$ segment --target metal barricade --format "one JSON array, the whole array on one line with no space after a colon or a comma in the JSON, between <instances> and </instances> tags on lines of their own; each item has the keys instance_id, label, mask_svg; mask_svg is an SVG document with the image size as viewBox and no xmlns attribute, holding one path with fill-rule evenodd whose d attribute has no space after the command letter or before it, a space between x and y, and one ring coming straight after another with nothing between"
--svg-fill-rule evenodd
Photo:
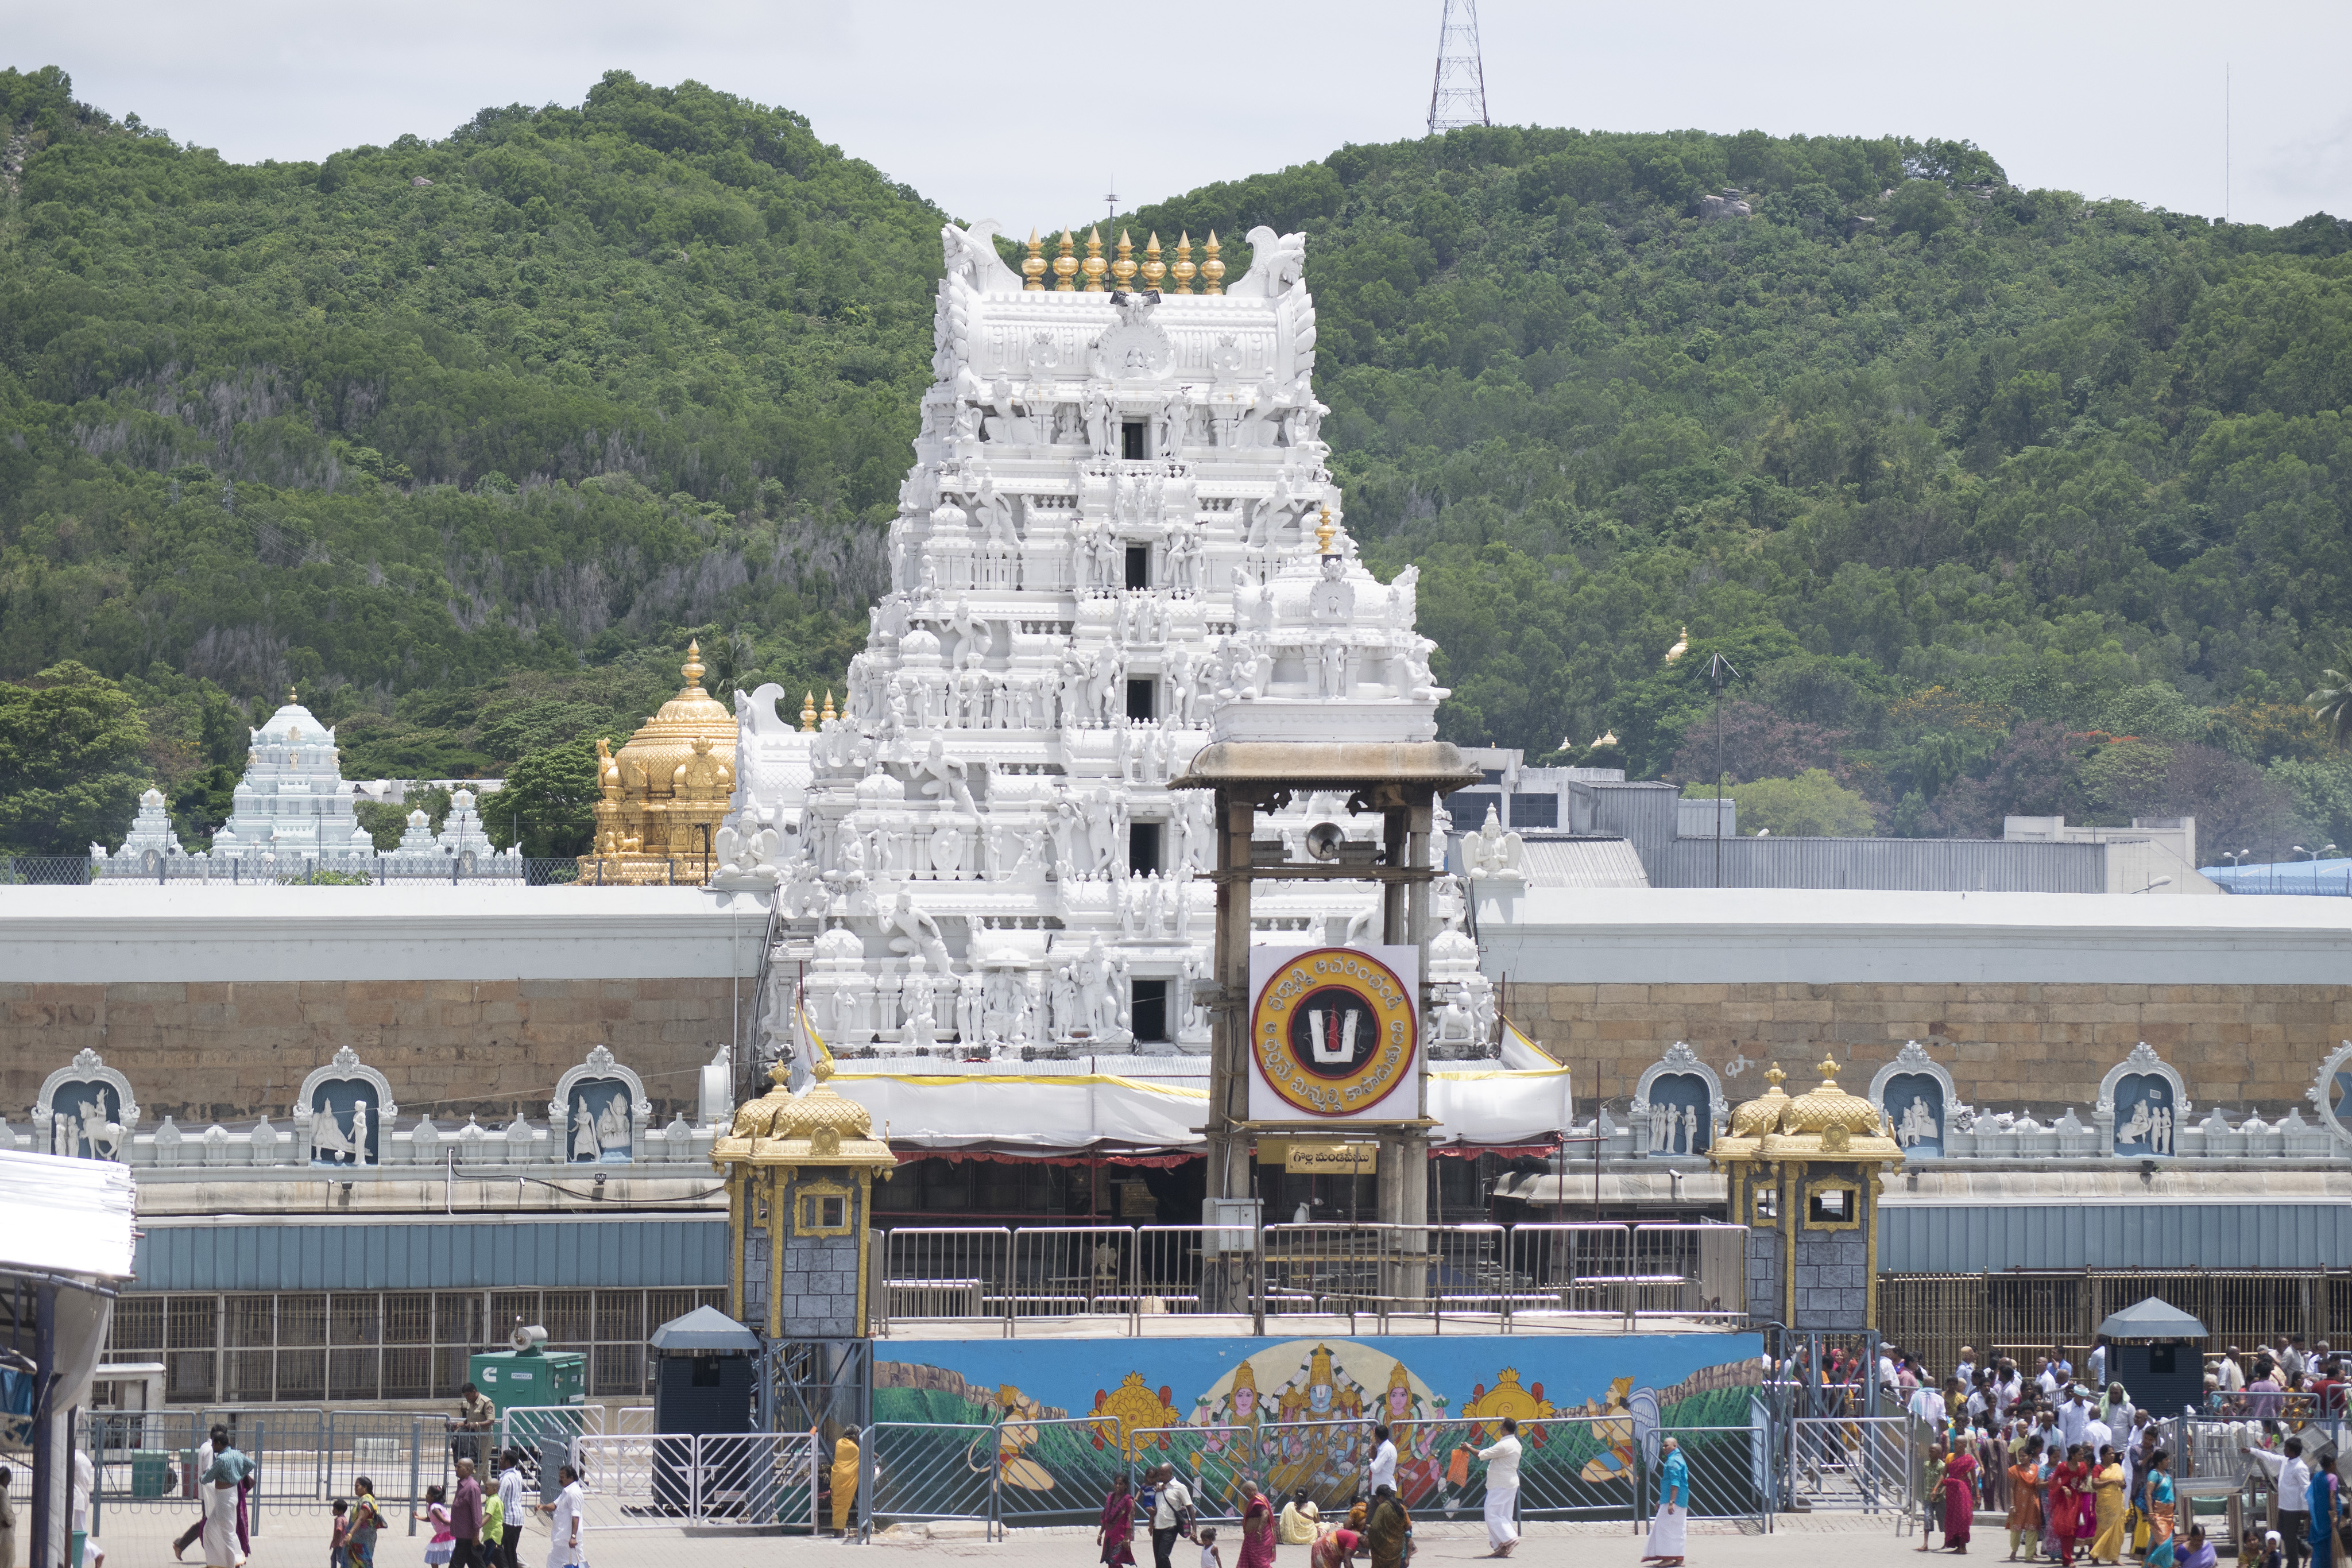
<instances>
[{"instance_id":1,"label":"metal barricade","mask_svg":"<svg viewBox=\"0 0 2352 1568\"><path fill-rule=\"evenodd\" d=\"M413 1511L424 1508L425 1488L436 1484L447 1489L453 1483L446 1418L391 1412L332 1412L326 1417L316 1471L318 1485L299 1500L313 1507L322 1499L352 1496L362 1478L389 1518L402 1506Z\"/></svg>"},{"instance_id":2,"label":"metal barricade","mask_svg":"<svg viewBox=\"0 0 2352 1568\"><path fill-rule=\"evenodd\" d=\"M103 1516L110 1512L186 1514L193 1524L202 1505L193 1469L196 1449L205 1439L201 1413L190 1410L132 1411L100 1409L83 1411L79 1446L92 1460L95 1482L91 1495L91 1532L101 1532Z\"/></svg>"},{"instance_id":3,"label":"metal barricade","mask_svg":"<svg viewBox=\"0 0 2352 1568\"><path fill-rule=\"evenodd\" d=\"M1643 1317L1679 1318L1703 1322L1746 1322L1745 1250L1748 1226L1711 1223L1643 1223L1632 1227L1628 1316L1635 1324Z\"/></svg>"},{"instance_id":4,"label":"metal barricade","mask_svg":"<svg viewBox=\"0 0 2352 1568\"><path fill-rule=\"evenodd\" d=\"M1550 1417L1522 1422L1518 1434L1523 1446L1518 1511L1522 1519L1627 1521L1635 1518L1641 1482L1636 1438L1640 1419L1631 1409L1602 1416ZM1443 1475L1455 1447L1484 1448L1501 1436L1496 1423L1457 1422L1410 1424L1413 1454L1421 1455ZM1449 1506L1484 1506L1486 1480L1483 1467L1473 1465L1462 1488L1445 1494ZM1408 1457L1407 1437L1398 1435L1401 1461Z\"/></svg>"},{"instance_id":5,"label":"metal barricade","mask_svg":"<svg viewBox=\"0 0 2352 1568\"><path fill-rule=\"evenodd\" d=\"M673 1527L694 1521L693 1482L694 1437L646 1434L624 1436L582 1436L571 1443L572 1462L578 1472L583 1496L583 1530L591 1532L611 1530Z\"/></svg>"},{"instance_id":6,"label":"metal barricade","mask_svg":"<svg viewBox=\"0 0 2352 1568\"><path fill-rule=\"evenodd\" d=\"M884 1232L882 1283L875 1332L886 1333L889 1322L909 1319L963 1320L996 1319L1008 1323L1012 1231L1005 1227L982 1228L896 1228Z\"/></svg>"},{"instance_id":7,"label":"metal barricade","mask_svg":"<svg viewBox=\"0 0 2352 1568\"><path fill-rule=\"evenodd\" d=\"M1797 1416L1787 1423L1776 1488L1782 1507L1801 1511L1850 1510L1909 1513L1916 1504L1915 1487L1926 1450L1926 1427L1905 1415L1873 1416Z\"/></svg>"},{"instance_id":8,"label":"metal barricade","mask_svg":"<svg viewBox=\"0 0 2352 1568\"><path fill-rule=\"evenodd\" d=\"M1211 1247L1250 1232L1195 1226L1146 1226L1138 1228L1130 1252L1129 1290L1134 1304L1130 1332L1145 1333L1143 1319L1166 1315L1248 1315L1254 1311L1255 1258L1249 1250L1212 1251Z\"/></svg>"},{"instance_id":9,"label":"metal barricade","mask_svg":"<svg viewBox=\"0 0 2352 1568\"><path fill-rule=\"evenodd\" d=\"M990 1536L995 1534L1000 1477L1011 1457L1005 1450L1012 1440L995 1425L877 1422L870 1430L871 1456L866 1470L872 1478L872 1491L865 1513L870 1524L877 1528L895 1522L966 1520L984 1521ZM1055 1478L1046 1476L1045 1485L1055 1486Z\"/></svg>"},{"instance_id":10,"label":"metal barricade","mask_svg":"<svg viewBox=\"0 0 2352 1568\"><path fill-rule=\"evenodd\" d=\"M587 1436L572 1440L571 1461L580 1475L585 1530L677 1529L810 1529L817 1517L818 1473L813 1433Z\"/></svg>"},{"instance_id":11,"label":"metal barricade","mask_svg":"<svg viewBox=\"0 0 2352 1568\"><path fill-rule=\"evenodd\" d=\"M1005 1420L996 1438L996 1516L1001 1527L1090 1524L1096 1521L1116 1478L1127 1472L1129 1457L1119 1419L1100 1416Z\"/></svg>"},{"instance_id":12,"label":"metal barricade","mask_svg":"<svg viewBox=\"0 0 2352 1568\"><path fill-rule=\"evenodd\" d=\"M514 1406L500 1413L497 1431L499 1450L519 1448L527 1455L536 1456L549 1437L571 1438L604 1436L605 1408L600 1405L583 1404L551 1406Z\"/></svg>"},{"instance_id":13,"label":"metal barricade","mask_svg":"<svg viewBox=\"0 0 2352 1568\"><path fill-rule=\"evenodd\" d=\"M1171 1466L1192 1494L1201 1520L1236 1522L1252 1491L1261 1491L1276 1505L1303 1488L1324 1511L1344 1511L1361 1490L1372 1450L1372 1421L1366 1417L1239 1425L1187 1425L1132 1429L1128 1435L1133 1469L1132 1489L1140 1492L1150 1471L1160 1465Z\"/></svg>"},{"instance_id":14,"label":"metal barricade","mask_svg":"<svg viewBox=\"0 0 2352 1568\"><path fill-rule=\"evenodd\" d=\"M817 1437L814 1432L708 1434L694 1440L692 1501L697 1523L703 1528L765 1529L779 1526L815 1529L818 1517ZM660 1450L655 1449L653 1469L656 1491L661 1482Z\"/></svg>"},{"instance_id":15,"label":"metal barricade","mask_svg":"<svg viewBox=\"0 0 2352 1568\"><path fill-rule=\"evenodd\" d=\"M1035 1227L1012 1232L1011 1287L1006 1298L1007 1332L1017 1332L1017 1322L1024 1316L1065 1317L1114 1312L1129 1317L1133 1302L1129 1270L1135 1238L1131 1227Z\"/></svg>"},{"instance_id":16,"label":"metal barricade","mask_svg":"<svg viewBox=\"0 0 2352 1568\"><path fill-rule=\"evenodd\" d=\"M1644 1441L1646 1465L1643 1515L1652 1514L1660 1500L1664 1440L1674 1438L1685 1461L1690 1517L1717 1520L1749 1520L1769 1530L1774 1509L1774 1430L1760 1421L1753 1426L1697 1427L1661 1427L1654 1441Z\"/></svg>"},{"instance_id":17,"label":"metal barricade","mask_svg":"<svg viewBox=\"0 0 2352 1568\"><path fill-rule=\"evenodd\" d=\"M653 1406L619 1407L610 1411L611 1433L622 1437L649 1435L655 1431L656 1410Z\"/></svg>"},{"instance_id":18,"label":"metal barricade","mask_svg":"<svg viewBox=\"0 0 2352 1568\"><path fill-rule=\"evenodd\" d=\"M328 1497L327 1458L332 1444L330 1413L320 1407L258 1406L207 1407L201 1415L199 1442L214 1424L227 1427L232 1444L255 1463L254 1483L247 1497L249 1527L257 1531L265 1511L300 1511L314 1508ZM398 1492L405 1477L386 1477L384 1486Z\"/></svg>"},{"instance_id":19,"label":"metal barricade","mask_svg":"<svg viewBox=\"0 0 2352 1568\"><path fill-rule=\"evenodd\" d=\"M1631 1227L1618 1222L1530 1222L1513 1227L1509 1240L1508 1272L1512 1287L1505 1299L1507 1332L1520 1319L1569 1321L1603 1319L1629 1322L1629 1308L1622 1282L1632 1272Z\"/></svg>"},{"instance_id":20,"label":"metal barricade","mask_svg":"<svg viewBox=\"0 0 2352 1568\"><path fill-rule=\"evenodd\" d=\"M1266 1316L1347 1316L1349 1332L1354 1333L1359 1312L1379 1314L1388 1292L1383 1287L1382 1268L1389 1257L1389 1241L1380 1226L1283 1222L1264 1227L1263 1293Z\"/></svg>"}]
</instances>

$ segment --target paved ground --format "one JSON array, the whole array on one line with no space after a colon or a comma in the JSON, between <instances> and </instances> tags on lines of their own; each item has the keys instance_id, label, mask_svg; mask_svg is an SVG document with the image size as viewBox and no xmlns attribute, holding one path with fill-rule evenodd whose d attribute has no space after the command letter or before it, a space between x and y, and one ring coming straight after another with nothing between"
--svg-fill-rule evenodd
<instances>
[{"instance_id":1,"label":"paved ground","mask_svg":"<svg viewBox=\"0 0 2352 1568\"><path fill-rule=\"evenodd\" d=\"M860 1557L881 1561L976 1559L1004 1565L1079 1568L1097 1559L1089 1531L1076 1530L1023 1531L998 1543L941 1529L937 1538L894 1531L866 1549L791 1537L688 1536L673 1530L592 1532L584 1552L591 1568L798 1568L856 1563ZM1898 1568L1916 1561L1916 1536L1896 1538L1889 1516L1832 1513L1784 1518L1772 1535L1745 1534L1737 1525L1696 1522L1690 1527L1691 1568ZM1537 1523L1511 1561L1549 1568L1638 1568L1643 1539L1625 1525ZM108 1568L154 1568L171 1562L170 1542L193 1514L117 1511L102 1521ZM323 1509L318 1517L265 1514L250 1568L325 1568L328 1525ZM1484 1530L1476 1524L1426 1521L1417 1527L1419 1565L1469 1562L1486 1555ZM387 1532L377 1544L377 1568L421 1568L426 1536ZM520 1555L526 1568L541 1568L550 1544L542 1525L524 1536ZM1980 1526L1974 1559L1999 1561L2005 1544L1999 1534ZM1306 1568L1307 1549L1286 1546L1277 1557L1282 1568ZM1197 1548L1179 1551L1175 1568L1195 1568ZM1223 1560L1231 1568L1236 1553L1228 1542Z\"/></svg>"}]
</instances>

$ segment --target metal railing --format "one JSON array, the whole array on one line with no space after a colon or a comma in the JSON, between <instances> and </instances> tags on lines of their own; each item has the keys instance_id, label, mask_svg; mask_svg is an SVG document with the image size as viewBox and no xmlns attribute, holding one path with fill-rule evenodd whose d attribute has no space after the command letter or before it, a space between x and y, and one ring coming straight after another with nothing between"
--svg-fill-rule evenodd
<instances>
[{"instance_id":1,"label":"metal railing","mask_svg":"<svg viewBox=\"0 0 2352 1568\"><path fill-rule=\"evenodd\" d=\"M1777 1507L1773 1479L1774 1432L1768 1425L1738 1427L1680 1427L1661 1428L1654 1441L1644 1441L1644 1481L1640 1516L1647 1519L1661 1500L1664 1440L1673 1437L1685 1463L1689 1511L1692 1518L1717 1520L1751 1520L1768 1530Z\"/></svg>"},{"instance_id":2,"label":"metal railing","mask_svg":"<svg viewBox=\"0 0 2352 1568\"><path fill-rule=\"evenodd\" d=\"M1916 1488L1931 1433L1907 1415L1858 1416L1797 1416L1781 1424L1776 1489L1786 1505L1807 1511L1851 1510L1909 1513L1916 1504Z\"/></svg>"},{"instance_id":3,"label":"metal railing","mask_svg":"<svg viewBox=\"0 0 2352 1568\"><path fill-rule=\"evenodd\" d=\"M84 1412L82 1440L94 1463L93 1531L105 1511L177 1511L199 1506L194 1460L214 1425L227 1426L233 1444L256 1468L245 1501L250 1531L258 1534L265 1512L314 1511L333 1497L352 1495L362 1477L391 1519L402 1509L421 1510L428 1485L452 1486L456 1440L446 1416L382 1412L330 1412L318 1408L272 1406Z\"/></svg>"},{"instance_id":4,"label":"metal railing","mask_svg":"<svg viewBox=\"0 0 2352 1568\"><path fill-rule=\"evenodd\" d=\"M1722 1224L1643 1225L1574 1222L1493 1225L1273 1224L1253 1231L1195 1226L896 1228L883 1233L875 1316L877 1333L916 1320L991 1323L1010 1338L1024 1320L1126 1319L1129 1335L1149 1333L1149 1319L1177 1314L1345 1319L1350 1333L1368 1317L1381 1333L1402 1320L1442 1333L1447 1320L1504 1331L1603 1322L1632 1332L1649 1321L1703 1327L1745 1325L1744 1228Z\"/></svg>"},{"instance_id":5,"label":"metal railing","mask_svg":"<svg viewBox=\"0 0 2352 1568\"><path fill-rule=\"evenodd\" d=\"M870 1524L950 1520L982 1520L992 1538L999 1524L999 1500L1004 1447L1014 1444L1009 1431L992 1425L877 1422L872 1428L864 1513ZM1062 1477L1047 1476L1048 1488L1061 1486Z\"/></svg>"},{"instance_id":6,"label":"metal railing","mask_svg":"<svg viewBox=\"0 0 2352 1568\"><path fill-rule=\"evenodd\" d=\"M740 1530L813 1529L817 1519L819 1479L814 1433L583 1435L571 1440L570 1454L583 1490L583 1526L587 1531L693 1528Z\"/></svg>"}]
</instances>

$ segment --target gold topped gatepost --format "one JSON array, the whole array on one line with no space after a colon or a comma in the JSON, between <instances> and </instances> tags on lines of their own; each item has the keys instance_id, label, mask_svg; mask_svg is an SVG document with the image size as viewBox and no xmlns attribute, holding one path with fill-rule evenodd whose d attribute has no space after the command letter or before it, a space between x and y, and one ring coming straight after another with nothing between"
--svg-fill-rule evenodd
<instances>
[{"instance_id":1,"label":"gold topped gatepost","mask_svg":"<svg viewBox=\"0 0 2352 1568\"><path fill-rule=\"evenodd\" d=\"M614 754L602 738L597 742L600 796L595 805L595 841L591 852L579 857L580 882L586 884L703 883L709 876L712 840L728 811L733 787L738 725L733 714L702 689L698 643L691 643L681 673L687 684Z\"/></svg>"},{"instance_id":2,"label":"gold topped gatepost","mask_svg":"<svg viewBox=\"0 0 2352 1568\"><path fill-rule=\"evenodd\" d=\"M1781 1090L1786 1074L1775 1064L1766 1072L1767 1092L1737 1107L1728 1135L1717 1138L1708 1152L1712 1163L1726 1175L1730 1218L1748 1228L1745 1249L1748 1311L1753 1325L1778 1321L1794 1331L1849 1331L1874 1328L1879 1189L1886 1169L1906 1157L1875 1106L1837 1084L1834 1057L1820 1062L1821 1084L1793 1099Z\"/></svg>"},{"instance_id":3,"label":"gold topped gatepost","mask_svg":"<svg viewBox=\"0 0 2352 1568\"><path fill-rule=\"evenodd\" d=\"M868 1332L869 1230L873 1181L894 1174L897 1163L887 1143L872 1135L871 1112L820 1080L803 1093L793 1094L784 1082L788 1070L781 1061L772 1071L769 1092L737 1108L731 1126L712 1148L712 1161L726 1181L730 1228L730 1315L773 1340L864 1337Z\"/></svg>"}]
</instances>

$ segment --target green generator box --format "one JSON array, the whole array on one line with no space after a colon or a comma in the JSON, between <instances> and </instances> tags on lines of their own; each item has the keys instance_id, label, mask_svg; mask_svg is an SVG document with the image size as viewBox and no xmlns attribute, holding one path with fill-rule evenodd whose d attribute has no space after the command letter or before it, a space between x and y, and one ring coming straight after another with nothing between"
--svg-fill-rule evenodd
<instances>
[{"instance_id":1,"label":"green generator box","mask_svg":"<svg viewBox=\"0 0 2352 1568\"><path fill-rule=\"evenodd\" d=\"M468 1378L501 1415L515 1408L581 1405L585 1401L585 1355L579 1353L549 1353L533 1350L475 1353L468 1359Z\"/></svg>"}]
</instances>

